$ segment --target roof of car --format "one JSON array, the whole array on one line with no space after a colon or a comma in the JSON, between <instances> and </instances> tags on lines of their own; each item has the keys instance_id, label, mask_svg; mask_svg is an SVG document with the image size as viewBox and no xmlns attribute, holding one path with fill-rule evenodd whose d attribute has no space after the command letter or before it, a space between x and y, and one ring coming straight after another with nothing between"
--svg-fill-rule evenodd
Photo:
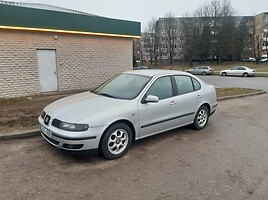
<instances>
[{"instance_id":1,"label":"roof of car","mask_svg":"<svg viewBox=\"0 0 268 200\"><path fill-rule=\"evenodd\" d=\"M153 69L149 69L147 70L135 70L124 72L127 73L136 74L148 76L152 77L153 76L170 75L187 75L185 74L189 75L189 73L184 72L176 70L166 70L156 69L158 70Z\"/></svg>"}]
</instances>

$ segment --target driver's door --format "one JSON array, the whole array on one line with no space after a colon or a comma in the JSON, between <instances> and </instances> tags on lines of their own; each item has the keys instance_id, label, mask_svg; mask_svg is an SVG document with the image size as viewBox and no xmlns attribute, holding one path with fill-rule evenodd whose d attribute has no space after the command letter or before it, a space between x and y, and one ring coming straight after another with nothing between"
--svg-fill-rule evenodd
<instances>
[{"instance_id":1,"label":"driver's door","mask_svg":"<svg viewBox=\"0 0 268 200\"><path fill-rule=\"evenodd\" d=\"M160 101L151 103L147 102L140 101L138 104L139 113L140 131L140 138L141 138L161 132L169 129L172 127L176 127L176 123L172 119L174 116L176 104L176 99L173 94L172 84L170 76L166 76L160 78L156 80L148 90L144 98L149 95L153 95L158 97Z\"/></svg>"}]
</instances>

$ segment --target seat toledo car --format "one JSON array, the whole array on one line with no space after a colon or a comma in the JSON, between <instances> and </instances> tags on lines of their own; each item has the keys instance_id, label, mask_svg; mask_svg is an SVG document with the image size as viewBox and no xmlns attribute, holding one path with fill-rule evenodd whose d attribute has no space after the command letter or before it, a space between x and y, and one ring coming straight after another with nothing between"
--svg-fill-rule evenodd
<instances>
[{"instance_id":1,"label":"seat toledo car","mask_svg":"<svg viewBox=\"0 0 268 200\"><path fill-rule=\"evenodd\" d=\"M194 128L199 130L204 128L207 124L210 116L215 112L217 104L215 88L189 73L172 70L136 70L122 73L118 75L91 91L80 93L58 100L45 107L38 119L40 126L41 134L47 142L54 146L64 150L77 152L88 150L98 152L108 159L115 159L124 155L134 141L175 128L187 125L192 124Z\"/></svg>"}]
</instances>

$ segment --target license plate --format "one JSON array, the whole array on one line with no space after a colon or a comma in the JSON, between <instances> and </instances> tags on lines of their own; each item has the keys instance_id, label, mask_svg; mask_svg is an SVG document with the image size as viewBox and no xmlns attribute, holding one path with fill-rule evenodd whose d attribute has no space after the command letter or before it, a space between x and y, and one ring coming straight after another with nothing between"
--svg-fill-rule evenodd
<instances>
[{"instance_id":1,"label":"license plate","mask_svg":"<svg viewBox=\"0 0 268 200\"><path fill-rule=\"evenodd\" d=\"M41 125L40 128L41 132L47 136L51 138L52 132Z\"/></svg>"}]
</instances>

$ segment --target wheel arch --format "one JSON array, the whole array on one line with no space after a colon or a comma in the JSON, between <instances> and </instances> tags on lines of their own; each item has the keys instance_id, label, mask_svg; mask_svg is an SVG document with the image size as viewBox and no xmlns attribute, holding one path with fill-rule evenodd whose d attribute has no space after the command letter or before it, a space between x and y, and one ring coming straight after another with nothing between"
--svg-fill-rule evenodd
<instances>
[{"instance_id":1,"label":"wheel arch","mask_svg":"<svg viewBox=\"0 0 268 200\"><path fill-rule=\"evenodd\" d=\"M208 110L210 116L211 111L211 107L210 107L209 103L203 103L203 105L202 103L198 109L203 106L206 106Z\"/></svg>"},{"instance_id":2,"label":"wheel arch","mask_svg":"<svg viewBox=\"0 0 268 200\"><path fill-rule=\"evenodd\" d=\"M103 137L108 129L112 126L116 124L122 123L127 125L131 129L132 135L132 142L135 141L136 132L134 126L130 121L125 119L120 119L122 120L118 120L112 123L106 128L101 137L100 142L101 142Z\"/></svg>"},{"instance_id":3,"label":"wheel arch","mask_svg":"<svg viewBox=\"0 0 268 200\"><path fill-rule=\"evenodd\" d=\"M248 77L249 75L249 73L247 72L243 72L242 76L244 77Z\"/></svg>"}]
</instances>

